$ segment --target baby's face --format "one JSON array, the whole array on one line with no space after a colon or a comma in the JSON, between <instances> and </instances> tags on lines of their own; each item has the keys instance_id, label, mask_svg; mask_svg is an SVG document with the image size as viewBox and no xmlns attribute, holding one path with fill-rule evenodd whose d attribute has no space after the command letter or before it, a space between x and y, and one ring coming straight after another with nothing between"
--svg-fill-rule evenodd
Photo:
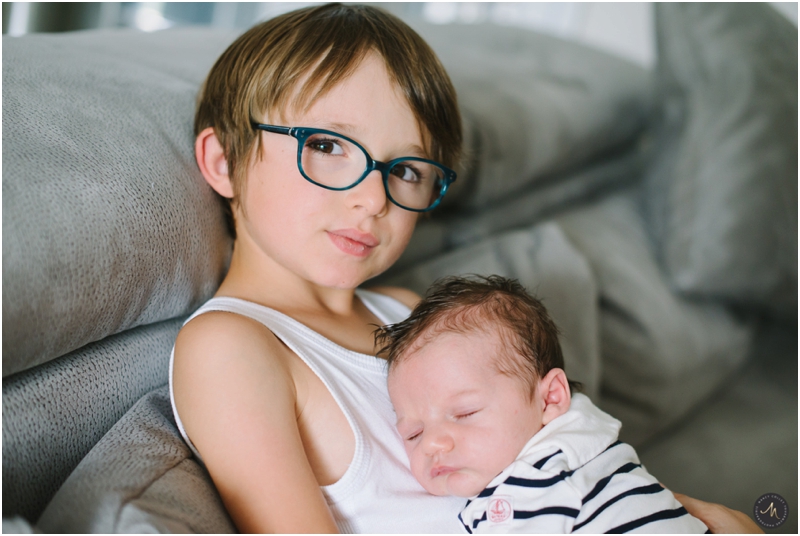
<instances>
[{"instance_id":1,"label":"baby's face","mask_svg":"<svg viewBox=\"0 0 800 536\"><path fill-rule=\"evenodd\" d=\"M388 388L397 416L397 428L403 440L413 474L426 490L435 495L473 496L483 490L494 477L513 461L530 438L542 428L543 403L531 397L523 381L500 373L494 365L499 356L501 340L497 334L477 332L468 334L446 333L439 335L396 365L389 376Z\"/></svg>"}]
</instances>

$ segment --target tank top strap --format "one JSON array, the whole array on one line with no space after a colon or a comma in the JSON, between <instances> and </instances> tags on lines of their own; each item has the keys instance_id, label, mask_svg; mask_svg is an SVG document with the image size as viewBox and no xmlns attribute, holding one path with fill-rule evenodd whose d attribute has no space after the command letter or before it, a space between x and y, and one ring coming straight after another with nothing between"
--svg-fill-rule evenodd
<instances>
[{"instance_id":1,"label":"tank top strap","mask_svg":"<svg viewBox=\"0 0 800 536\"><path fill-rule=\"evenodd\" d=\"M366 307L385 324L400 322L409 316L411 309L394 298L375 292L362 289L356 289L355 293Z\"/></svg>"}]
</instances>

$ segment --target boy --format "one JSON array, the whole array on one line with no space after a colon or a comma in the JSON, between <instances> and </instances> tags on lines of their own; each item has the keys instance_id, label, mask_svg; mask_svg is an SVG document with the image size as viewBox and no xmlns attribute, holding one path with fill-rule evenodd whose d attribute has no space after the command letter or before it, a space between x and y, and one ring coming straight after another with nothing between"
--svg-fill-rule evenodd
<instances>
[{"instance_id":1,"label":"boy","mask_svg":"<svg viewBox=\"0 0 800 536\"><path fill-rule=\"evenodd\" d=\"M403 440L415 478L433 495L453 495L469 498L459 517L468 532L677 532L706 532L706 525L692 516L642 467L633 448L617 440L620 423L594 406L584 394L570 395L574 384L565 376L557 328L540 302L526 293L518 282L497 276L482 278L448 277L435 283L407 320L380 329L377 336L389 365L388 389L397 414L397 428Z\"/></svg>"}]
</instances>

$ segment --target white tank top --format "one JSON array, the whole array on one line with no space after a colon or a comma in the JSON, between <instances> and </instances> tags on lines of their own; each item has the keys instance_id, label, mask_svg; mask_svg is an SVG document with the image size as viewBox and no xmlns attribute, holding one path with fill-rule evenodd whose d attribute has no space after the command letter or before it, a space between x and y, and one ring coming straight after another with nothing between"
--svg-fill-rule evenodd
<instances>
[{"instance_id":1,"label":"white tank top","mask_svg":"<svg viewBox=\"0 0 800 536\"><path fill-rule=\"evenodd\" d=\"M436 497L427 493L412 476L401 439L395 428L395 416L387 391L385 361L374 356L353 352L338 345L297 321L275 310L236 298L220 297L211 299L194 313L187 321L205 312L222 311L240 314L262 323L302 359L327 387L351 426L355 437L355 450L352 462L340 480L322 489L340 531L350 533L466 533L457 517L466 500L455 497ZM356 294L370 311L384 323L393 323L404 319L411 313L406 306L388 296L357 289ZM198 460L202 460L185 431L175 405L172 387L174 349L170 361L170 392L173 412L180 432Z\"/></svg>"}]
</instances>

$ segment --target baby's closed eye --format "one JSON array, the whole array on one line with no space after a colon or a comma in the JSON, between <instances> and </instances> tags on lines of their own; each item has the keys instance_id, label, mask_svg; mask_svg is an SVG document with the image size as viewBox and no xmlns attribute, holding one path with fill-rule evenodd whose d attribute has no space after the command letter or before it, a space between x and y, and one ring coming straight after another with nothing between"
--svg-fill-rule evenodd
<instances>
[{"instance_id":1,"label":"baby's closed eye","mask_svg":"<svg viewBox=\"0 0 800 536\"><path fill-rule=\"evenodd\" d=\"M481 410L472 410L470 411L460 412L455 415L455 419L458 420L464 419L472 416L478 413Z\"/></svg>"}]
</instances>

